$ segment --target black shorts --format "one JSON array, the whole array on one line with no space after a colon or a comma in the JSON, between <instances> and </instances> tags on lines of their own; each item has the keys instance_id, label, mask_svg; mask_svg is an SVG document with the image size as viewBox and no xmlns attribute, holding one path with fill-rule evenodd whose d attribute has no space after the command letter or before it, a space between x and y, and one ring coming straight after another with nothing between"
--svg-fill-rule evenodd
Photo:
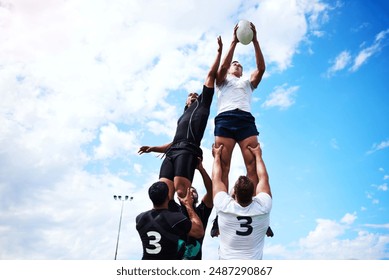
<instances>
[{"instance_id":1,"label":"black shorts","mask_svg":"<svg viewBox=\"0 0 389 280\"><path fill-rule=\"evenodd\" d=\"M180 152L176 152L167 154L162 164L160 170L159 178L166 178L173 181L175 176L179 176L184 177L193 182L194 173L199 161L197 156L191 153L185 152Z\"/></svg>"},{"instance_id":2,"label":"black shorts","mask_svg":"<svg viewBox=\"0 0 389 280\"><path fill-rule=\"evenodd\" d=\"M258 131L255 124L255 119L251 113L237 109L219 113L215 118L215 126L214 135L222 137L231 138L239 142L251 136L259 135Z\"/></svg>"}]
</instances>

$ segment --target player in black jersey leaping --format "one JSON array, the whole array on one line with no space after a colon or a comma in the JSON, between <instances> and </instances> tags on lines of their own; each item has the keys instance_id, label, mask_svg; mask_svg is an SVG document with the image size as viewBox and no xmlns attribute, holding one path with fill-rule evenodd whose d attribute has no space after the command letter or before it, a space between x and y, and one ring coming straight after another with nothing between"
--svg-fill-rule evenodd
<instances>
[{"instance_id":1,"label":"player in black jersey leaping","mask_svg":"<svg viewBox=\"0 0 389 280\"><path fill-rule=\"evenodd\" d=\"M198 163L198 158L202 158L202 151L200 146L207 123L210 112L210 108L214 93L214 86L217 72L221 58L223 44L220 36L217 38L218 44L217 56L210 69L205 80L202 93L199 95L196 93L189 93L183 115L178 120L175 136L172 142L161 146L141 146L138 152L140 154L152 152L165 153L165 158L160 169L159 180L164 182L168 185L170 202L169 207L174 208L174 192L181 198L185 197L186 192L191 185L196 167Z\"/></svg>"}]
</instances>

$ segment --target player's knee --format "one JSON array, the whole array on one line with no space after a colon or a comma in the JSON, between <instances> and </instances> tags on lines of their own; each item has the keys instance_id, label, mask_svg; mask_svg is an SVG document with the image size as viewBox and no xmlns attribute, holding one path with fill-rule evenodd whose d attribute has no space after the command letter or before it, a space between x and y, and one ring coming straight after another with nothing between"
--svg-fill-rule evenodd
<instances>
[{"instance_id":1,"label":"player's knee","mask_svg":"<svg viewBox=\"0 0 389 280\"><path fill-rule=\"evenodd\" d=\"M184 198L186 195L186 191L185 187L181 186L178 186L176 190L177 196L181 198Z\"/></svg>"}]
</instances>

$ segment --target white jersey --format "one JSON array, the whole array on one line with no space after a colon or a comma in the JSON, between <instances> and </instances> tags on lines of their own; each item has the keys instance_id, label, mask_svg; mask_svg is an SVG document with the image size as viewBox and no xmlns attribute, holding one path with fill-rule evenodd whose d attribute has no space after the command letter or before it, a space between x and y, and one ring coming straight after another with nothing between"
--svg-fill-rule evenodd
<instances>
[{"instance_id":1,"label":"white jersey","mask_svg":"<svg viewBox=\"0 0 389 280\"><path fill-rule=\"evenodd\" d=\"M225 80L221 85L216 87L217 91L218 103L218 110L217 114L227 111L238 109L248 112L251 112L251 102L253 89L250 80L246 78L237 78L236 76L228 74Z\"/></svg>"},{"instance_id":2,"label":"white jersey","mask_svg":"<svg viewBox=\"0 0 389 280\"><path fill-rule=\"evenodd\" d=\"M262 259L263 254L264 240L269 224L269 216L272 206L272 199L269 194L261 192L257 196L253 197L253 201L250 205L243 207L236 202L230 195L225 192L218 192L214 199L214 206L217 214L220 234L219 259Z\"/></svg>"}]
</instances>

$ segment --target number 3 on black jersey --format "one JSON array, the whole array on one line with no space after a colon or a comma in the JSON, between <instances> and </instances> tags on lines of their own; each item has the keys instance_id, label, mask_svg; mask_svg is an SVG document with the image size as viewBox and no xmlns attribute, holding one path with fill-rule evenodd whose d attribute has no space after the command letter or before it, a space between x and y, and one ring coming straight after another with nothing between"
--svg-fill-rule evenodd
<instances>
[{"instance_id":1,"label":"number 3 on black jersey","mask_svg":"<svg viewBox=\"0 0 389 280\"><path fill-rule=\"evenodd\" d=\"M149 245L154 247L154 249L152 249L146 248L146 252L149 254L157 254L161 252L161 244L158 242L161 240L161 236L159 232L154 231L151 231L147 232L147 234L150 239L149 241ZM151 237L153 238L150 238Z\"/></svg>"},{"instance_id":2,"label":"number 3 on black jersey","mask_svg":"<svg viewBox=\"0 0 389 280\"><path fill-rule=\"evenodd\" d=\"M246 236L250 235L253 231L253 227L251 226L252 220L252 218L247 216L238 216L237 218L240 223L240 227L244 229L244 231L236 231L236 234L242 236Z\"/></svg>"}]
</instances>

